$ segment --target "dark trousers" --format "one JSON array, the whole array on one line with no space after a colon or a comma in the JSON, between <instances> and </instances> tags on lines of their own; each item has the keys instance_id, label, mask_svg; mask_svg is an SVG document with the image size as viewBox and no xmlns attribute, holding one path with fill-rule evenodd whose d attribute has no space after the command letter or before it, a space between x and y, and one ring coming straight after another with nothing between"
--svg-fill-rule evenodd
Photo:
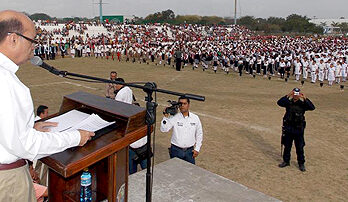
<instances>
[{"instance_id":1,"label":"dark trousers","mask_svg":"<svg viewBox=\"0 0 348 202\"><path fill-rule=\"evenodd\" d=\"M246 73L247 72L249 72L249 65L250 67L249 62L244 61L244 65Z\"/></svg>"},{"instance_id":2,"label":"dark trousers","mask_svg":"<svg viewBox=\"0 0 348 202\"><path fill-rule=\"evenodd\" d=\"M281 76L281 78L285 78L284 77L285 70L282 66L279 70L279 72Z\"/></svg>"},{"instance_id":3,"label":"dark trousers","mask_svg":"<svg viewBox=\"0 0 348 202\"><path fill-rule=\"evenodd\" d=\"M263 75L266 75L267 73L267 69L265 68L267 68L264 64L262 67L263 73Z\"/></svg>"},{"instance_id":4,"label":"dark trousers","mask_svg":"<svg viewBox=\"0 0 348 202\"><path fill-rule=\"evenodd\" d=\"M305 144L304 137L304 129L303 127L297 128L289 126L285 126L285 135L283 138L284 148L283 161L289 163L290 161L291 155L291 151L293 140L295 143L297 157L297 160L299 164L304 164L305 162L304 149Z\"/></svg>"},{"instance_id":5,"label":"dark trousers","mask_svg":"<svg viewBox=\"0 0 348 202\"><path fill-rule=\"evenodd\" d=\"M179 71L181 70L181 59L176 59L176 70Z\"/></svg>"},{"instance_id":6,"label":"dark trousers","mask_svg":"<svg viewBox=\"0 0 348 202\"><path fill-rule=\"evenodd\" d=\"M141 168L142 169L148 168L147 167L147 159L141 160L142 161L137 161L133 160L134 156L136 155L134 151L130 148L129 151L129 173L130 175L137 172L137 165L140 164Z\"/></svg>"},{"instance_id":7,"label":"dark trousers","mask_svg":"<svg viewBox=\"0 0 348 202\"><path fill-rule=\"evenodd\" d=\"M253 64L249 66L249 74L251 74L252 76L253 72L254 65Z\"/></svg>"},{"instance_id":8,"label":"dark trousers","mask_svg":"<svg viewBox=\"0 0 348 202\"><path fill-rule=\"evenodd\" d=\"M184 149L176 146L172 144L170 148L170 150L169 155L170 153L170 158L174 158L176 157L186 161L190 163L195 164L195 159L193 157L193 151L194 147L193 146L189 148Z\"/></svg>"},{"instance_id":9,"label":"dark trousers","mask_svg":"<svg viewBox=\"0 0 348 202\"><path fill-rule=\"evenodd\" d=\"M272 64L269 64L268 69L269 72L271 72L269 73L273 75L274 73L273 69L274 69Z\"/></svg>"},{"instance_id":10,"label":"dark trousers","mask_svg":"<svg viewBox=\"0 0 348 202\"><path fill-rule=\"evenodd\" d=\"M241 63L238 67L239 72L239 76L242 76L243 65Z\"/></svg>"}]
</instances>

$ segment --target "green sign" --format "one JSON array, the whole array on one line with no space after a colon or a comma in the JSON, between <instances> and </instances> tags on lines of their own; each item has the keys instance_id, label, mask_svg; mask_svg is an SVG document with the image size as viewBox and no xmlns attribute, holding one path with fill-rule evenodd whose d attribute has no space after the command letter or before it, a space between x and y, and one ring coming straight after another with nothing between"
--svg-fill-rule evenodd
<instances>
[{"instance_id":1,"label":"green sign","mask_svg":"<svg viewBox=\"0 0 348 202\"><path fill-rule=\"evenodd\" d=\"M107 18L109 20L107 21L112 21L122 23L124 22L124 16L116 15L114 16L103 16L103 20L104 22Z\"/></svg>"}]
</instances>

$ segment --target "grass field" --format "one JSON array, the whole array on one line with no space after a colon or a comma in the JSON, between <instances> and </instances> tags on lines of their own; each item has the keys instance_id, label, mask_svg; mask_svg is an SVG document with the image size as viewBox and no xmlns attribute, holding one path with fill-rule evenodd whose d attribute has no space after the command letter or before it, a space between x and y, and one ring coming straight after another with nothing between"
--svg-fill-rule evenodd
<instances>
[{"instance_id":1,"label":"grass field","mask_svg":"<svg viewBox=\"0 0 348 202\"><path fill-rule=\"evenodd\" d=\"M276 102L282 96L289 93L294 87L300 87L300 84L292 80L287 83L274 77L270 82L267 78L258 77L254 78L244 74L241 78L235 73L227 75L222 72L215 73L211 70L204 72L200 69L193 71L191 67L186 67L182 72L176 72L173 67L121 62L91 58L68 58L47 62L55 67L72 72L107 78L110 71L114 70L128 82L139 81L156 81L158 88L203 95L207 97L205 102L191 101L191 110L199 115L204 129L204 139L200 154L196 161L199 166L256 190L285 201L347 201L348 195L348 98L347 91L340 91L338 86L320 88L318 84L305 83L301 89L314 104L317 109L306 114L307 126L305 133L306 146L305 151L307 172L303 173L299 171L297 166L295 149L293 146L291 166L281 169L277 165L281 162L280 149L280 141L282 118L285 110L277 106ZM69 80L55 76L40 68L27 64L20 68L18 76L31 90L35 108L41 104L49 106L50 113L57 112L61 104L63 96L78 91L84 91L103 96L104 90L104 84L87 83ZM170 133L161 133L158 128L162 117L162 111L168 99L177 99L177 97L161 94L157 94L159 104L157 115L156 143L155 162L159 163L169 159L167 148L170 144ZM144 100L145 94L140 90L132 89L138 100ZM140 101L143 107L144 102Z\"/></svg>"}]
</instances>

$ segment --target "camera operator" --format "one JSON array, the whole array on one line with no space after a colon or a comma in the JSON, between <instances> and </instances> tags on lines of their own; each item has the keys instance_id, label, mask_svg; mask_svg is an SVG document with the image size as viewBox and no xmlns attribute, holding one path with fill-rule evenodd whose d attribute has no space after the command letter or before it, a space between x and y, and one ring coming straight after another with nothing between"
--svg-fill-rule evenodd
<instances>
[{"instance_id":1,"label":"camera operator","mask_svg":"<svg viewBox=\"0 0 348 202\"><path fill-rule=\"evenodd\" d=\"M180 112L174 115L169 113L168 111L172 111L167 108L163 111L164 116L161 122L161 132L167 132L173 128L171 140L171 146L169 150L170 158L176 157L191 163L195 165L195 159L198 155L202 144L203 136L203 132L201 123L199 117L193 113L189 111L190 103L189 98L181 96L178 101Z\"/></svg>"},{"instance_id":2,"label":"camera operator","mask_svg":"<svg viewBox=\"0 0 348 202\"><path fill-rule=\"evenodd\" d=\"M315 109L315 107L311 101L302 93L301 93L299 88L294 88L289 94L279 99L277 103L280 106L286 108L286 112L283 118L283 125L282 144L284 144L283 162L278 166L282 168L290 165L290 159L292 144L293 140L295 143L296 151L299 168L302 172L306 171L304 164L305 163L304 150L305 143L304 138L304 130L306 126L306 123L304 115L306 111Z\"/></svg>"}]
</instances>

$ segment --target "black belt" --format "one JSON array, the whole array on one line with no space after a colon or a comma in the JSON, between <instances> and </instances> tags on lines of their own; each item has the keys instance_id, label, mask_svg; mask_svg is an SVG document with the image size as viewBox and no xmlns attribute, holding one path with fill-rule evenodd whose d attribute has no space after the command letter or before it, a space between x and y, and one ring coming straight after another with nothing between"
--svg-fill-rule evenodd
<instances>
[{"instance_id":1,"label":"black belt","mask_svg":"<svg viewBox=\"0 0 348 202\"><path fill-rule=\"evenodd\" d=\"M177 146L173 144L171 144L171 146L181 150L186 151L191 149L192 151L194 148L194 146L189 147L185 148L182 148Z\"/></svg>"}]
</instances>

